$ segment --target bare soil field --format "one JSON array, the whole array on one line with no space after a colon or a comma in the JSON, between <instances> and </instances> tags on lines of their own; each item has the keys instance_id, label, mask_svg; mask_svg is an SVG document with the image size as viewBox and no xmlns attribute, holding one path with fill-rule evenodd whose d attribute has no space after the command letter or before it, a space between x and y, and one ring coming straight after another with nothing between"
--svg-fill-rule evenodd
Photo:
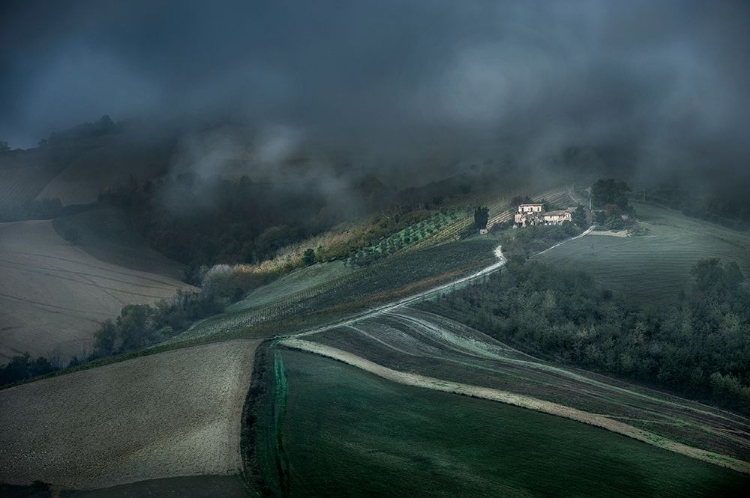
<instances>
[{"instance_id":1,"label":"bare soil field","mask_svg":"<svg viewBox=\"0 0 750 498\"><path fill-rule=\"evenodd\" d=\"M0 224L0 363L5 363L14 355L28 352L33 356L60 356L62 361L90 350L93 333L103 320L116 317L124 305L152 303L173 296L178 289L191 287L177 279L152 273L138 271L94 258L91 254L65 240L56 233L51 221L27 221Z\"/></svg>"},{"instance_id":2,"label":"bare soil field","mask_svg":"<svg viewBox=\"0 0 750 498\"><path fill-rule=\"evenodd\" d=\"M239 472L242 464L240 453L240 423L242 407L249 388L255 349L259 341L237 340L161 353L11 388L0 392L0 481L16 484L29 484L35 480L42 480L59 487L78 488L100 488L150 479L195 475L225 475Z\"/></svg>"}]
</instances>

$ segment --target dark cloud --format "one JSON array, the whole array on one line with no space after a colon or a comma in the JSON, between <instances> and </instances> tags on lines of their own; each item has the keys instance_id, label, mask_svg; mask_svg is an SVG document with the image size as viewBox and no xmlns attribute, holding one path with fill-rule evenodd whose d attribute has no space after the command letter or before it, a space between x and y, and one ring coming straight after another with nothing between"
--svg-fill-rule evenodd
<instances>
[{"instance_id":1,"label":"dark cloud","mask_svg":"<svg viewBox=\"0 0 750 498\"><path fill-rule=\"evenodd\" d=\"M672 171L675 166L705 173L715 170L729 175L745 171L750 154L747 136L750 125L750 76L746 51L750 44L750 8L746 2L638 1L528 1L380 0L376 2L317 1L216 1L212 2L150 1L112 2L80 0L68 2L5 2L0 20L0 136L18 146L28 146L49 132L108 113L117 119L141 116L180 118L230 117L271 129L294 130L295 137L358 153L386 157L462 157L504 150L536 163L567 145L616 145L630 148L641 171Z\"/></svg>"}]
</instances>

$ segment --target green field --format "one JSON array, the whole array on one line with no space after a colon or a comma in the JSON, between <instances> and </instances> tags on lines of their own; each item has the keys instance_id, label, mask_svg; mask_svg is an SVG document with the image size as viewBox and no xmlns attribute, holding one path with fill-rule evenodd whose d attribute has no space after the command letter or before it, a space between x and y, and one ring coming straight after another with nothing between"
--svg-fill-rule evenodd
<instances>
[{"instance_id":1,"label":"green field","mask_svg":"<svg viewBox=\"0 0 750 498\"><path fill-rule=\"evenodd\" d=\"M174 338L172 342L246 330L252 334L252 327L272 327L267 335L278 335L314 325L319 325L399 299L472 273L495 262L497 257L492 253L498 242L490 238L479 238L456 242L452 242L418 251L406 252L386 258L366 267L348 271L331 264L316 277L317 285L307 286L301 284L302 279L289 275L286 279L297 292L287 293L280 284L269 284L268 294L272 299L266 299L266 287L260 288L222 314L198 323L182 334Z\"/></svg>"},{"instance_id":2,"label":"green field","mask_svg":"<svg viewBox=\"0 0 750 498\"><path fill-rule=\"evenodd\" d=\"M408 308L402 308L348 325L305 336L305 340L342 350L361 358L400 372L407 372L451 382L455 382L532 397L537 400L559 404L608 418L648 432L658 437L750 462L750 421L743 417L683 399L588 372L564 367L523 354L476 330L435 314Z\"/></svg>"},{"instance_id":3,"label":"green field","mask_svg":"<svg viewBox=\"0 0 750 498\"><path fill-rule=\"evenodd\" d=\"M271 305L289 299L340 278L352 272L353 268L347 265L341 260L328 263L319 263L293 272L258 288L252 291L243 299L227 308L227 312L231 313L260 308Z\"/></svg>"},{"instance_id":4,"label":"green field","mask_svg":"<svg viewBox=\"0 0 750 498\"><path fill-rule=\"evenodd\" d=\"M260 406L258 424L258 461L266 484L280 496L613 496L740 496L750 485L750 477L655 448L619 435L568 420L498 403L395 384L349 366L310 354L280 349L281 371L275 377L281 388L268 390ZM280 394L285 408L279 412L278 406Z\"/></svg>"},{"instance_id":5,"label":"green field","mask_svg":"<svg viewBox=\"0 0 750 498\"><path fill-rule=\"evenodd\" d=\"M745 275L750 275L750 233L732 230L715 224L684 216L677 211L645 204L634 203L641 226L647 229L647 233L641 236L619 237L599 235L590 235L563 245L538 256L539 260L546 263L584 271L592 275L596 282L605 287L645 303L663 304L677 297L680 291L688 286L693 280L689 269L701 258L717 257L727 261L736 261Z\"/></svg>"}]
</instances>

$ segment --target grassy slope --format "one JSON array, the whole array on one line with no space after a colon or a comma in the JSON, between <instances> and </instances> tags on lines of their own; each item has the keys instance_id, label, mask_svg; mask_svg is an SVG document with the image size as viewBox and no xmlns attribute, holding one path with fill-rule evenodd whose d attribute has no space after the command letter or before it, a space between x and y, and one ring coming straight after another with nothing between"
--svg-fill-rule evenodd
<instances>
[{"instance_id":1,"label":"grassy slope","mask_svg":"<svg viewBox=\"0 0 750 498\"><path fill-rule=\"evenodd\" d=\"M279 335L338 319L417 292L470 273L496 261L493 251L496 241L486 238L444 244L418 251L408 251L380 261L368 267L358 269L335 277L339 272L332 272L318 285L302 289L292 294L278 293L280 299L258 307L246 306L246 302L240 302L224 314L204 320L171 341L175 342L220 334L245 334ZM260 288L248 298L255 299L263 294L265 288Z\"/></svg>"},{"instance_id":2,"label":"grassy slope","mask_svg":"<svg viewBox=\"0 0 750 498\"><path fill-rule=\"evenodd\" d=\"M96 259L82 249L62 239L55 231L50 221L29 221L0 224L0 361L7 361L11 356L27 351L33 355L49 355L58 347L63 360L91 346L92 334L103 320L116 317L125 304L152 303L172 296L176 290L188 286L174 278L135 270Z\"/></svg>"},{"instance_id":3,"label":"grassy slope","mask_svg":"<svg viewBox=\"0 0 750 498\"><path fill-rule=\"evenodd\" d=\"M635 207L644 227L649 228L649 233L643 236L621 237L590 235L549 251L538 257L543 262L582 270L591 274L598 283L642 302L658 304L670 301L691 282L690 268L700 258L719 257L726 261L736 261L745 275L750 275L750 233L736 231L711 223L687 217L676 211L665 208L636 203Z\"/></svg>"},{"instance_id":4,"label":"grassy slope","mask_svg":"<svg viewBox=\"0 0 750 498\"><path fill-rule=\"evenodd\" d=\"M361 321L349 327L341 327L304 337L309 340L337 348L391 369L513 393L567 406L590 413L599 414L680 443L750 462L750 420L696 403L582 371L562 368L551 363L541 361L512 349L480 332L440 316L406 308Z\"/></svg>"},{"instance_id":5,"label":"grassy slope","mask_svg":"<svg viewBox=\"0 0 750 498\"><path fill-rule=\"evenodd\" d=\"M147 479L202 474L225 474L239 471L241 465L239 444L241 411L250 382L256 341L232 341L164 353L32 383L0 391L0 476L0 481L26 485L37 479L57 485L76 488L110 486Z\"/></svg>"},{"instance_id":6,"label":"grassy slope","mask_svg":"<svg viewBox=\"0 0 750 498\"><path fill-rule=\"evenodd\" d=\"M227 308L229 313L259 308L292 298L300 293L305 293L338 278L342 277L354 271L352 267L346 266L343 261L333 261L335 262L317 264L294 272L278 279L253 291L242 300Z\"/></svg>"},{"instance_id":7,"label":"grassy slope","mask_svg":"<svg viewBox=\"0 0 750 498\"><path fill-rule=\"evenodd\" d=\"M237 334L240 329L259 336L271 336L295 331L335 320L409 295L470 273L494 262L492 251L498 243L489 237L458 242L459 234L473 222L471 210L452 211L449 216L436 214L401 231L360 253L388 251L389 241L411 239L405 248L364 268L353 269L338 262L310 267L293 273L258 289L220 315L195 324L192 328L174 339L172 343L224 334ZM491 215L497 221L502 221L512 216L509 205L511 198L520 192L500 185L476 198L465 200L462 206L452 206L451 210L476 202L489 206ZM565 205L569 204L568 187L559 186L535 194L539 199L546 198Z\"/></svg>"},{"instance_id":8,"label":"grassy slope","mask_svg":"<svg viewBox=\"0 0 750 498\"><path fill-rule=\"evenodd\" d=\"M0 154L0 203L20 203L39 198L60 198L63 204L79 204L93 202L102 189L117 183L126 183L132 175L138 178L151 178L165 171L169 161L171 142L166 136L148 139L134 131L113 134L101 137L77 139L46 147Z\"/></svg>"},{"instance_id":9,"label":"grassy slope","mask_svg":"<svg viewBox=\"0 0 750 498\"><path fill-rule=\"evenodd\" d=\"M261 426L267 449L282 444L284 464L279 468L276 451L259 454L267 482L278 491L280 481L291 496L716 496L738 496L750 483L747 476L672 454L609 432L559 418L501 404L394 384L340 363L305 353L281 350L288 389L280 430L268 419ZM282 469L284 478L277 478Z\"/></svg>"}]
</instances>

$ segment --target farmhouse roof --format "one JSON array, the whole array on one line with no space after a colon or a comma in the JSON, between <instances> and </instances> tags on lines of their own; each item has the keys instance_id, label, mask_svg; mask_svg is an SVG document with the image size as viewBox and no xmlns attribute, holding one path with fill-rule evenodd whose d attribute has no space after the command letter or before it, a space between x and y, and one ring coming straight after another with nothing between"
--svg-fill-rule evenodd
<instances>
[{"instance_id":1,"label":"farmhouse roof","mask_svg":"<svg viewBox=\"0 0 750 498\"><path fill-rule=\"evenodd\" d=\"M523 203L519 205L519 207L528 206L543 206L543 203Z\"/></svg>"}]
</instances>

